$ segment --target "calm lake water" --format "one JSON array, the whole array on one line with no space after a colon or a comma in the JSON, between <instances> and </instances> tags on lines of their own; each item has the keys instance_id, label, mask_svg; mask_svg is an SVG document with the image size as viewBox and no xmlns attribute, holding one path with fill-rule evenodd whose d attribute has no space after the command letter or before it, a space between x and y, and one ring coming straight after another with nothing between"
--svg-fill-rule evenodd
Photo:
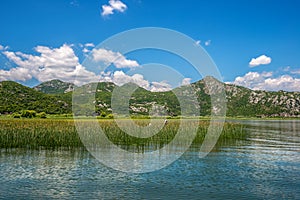
<instances>
[{"instance_id":1,"label":"calm lake water","mask_svg":"<svg viewBox=\"0 0 300 200\"><path fill-rule=\"evenodd\" d=\"M277 121L260 121L239 121L245 124L247 131L247 139L242 141L228 141L218 145L207 157L200 159L196 148L192 148L179 159L169 166L159 171L143 174L128 174L113 170L101 164L86 151L82 150L69 151L29 150L13 149L8 151L0 150L0 199L50 199L54 198L65 199L197 199L300 199L300 121L293 120Z\"/></svg>"}]
</instances>

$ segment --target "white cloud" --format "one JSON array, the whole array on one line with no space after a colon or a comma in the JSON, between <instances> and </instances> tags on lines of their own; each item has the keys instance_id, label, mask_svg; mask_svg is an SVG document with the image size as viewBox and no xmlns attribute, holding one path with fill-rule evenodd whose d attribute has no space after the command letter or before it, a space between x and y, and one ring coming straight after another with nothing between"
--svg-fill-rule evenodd
<instances>
[{"instance_id":1,"label":"white cloud","mask_svg":"<svg viewBox=\"0 0 300 200\"><path fill-rule=\"evenodd\" d=\"M79 5L78 1L76 0L74 0L70 2L70 5L76 7L80 6Z\"/></svg>"},{"instance_id":2,"label":"white cloud","mask_svg":"<svg viewBox=\"0 0 300 200\"><path fill-rule=\"evenodd\" d=\"M270 78L266 79L263 85L267 90L278 90L295 91L300 91L300 79L296 78L291 77L293 76L287 75L282 75L282 76L275 78Z\"/></svg>"},{"instance_id":3,"label":"white cloud","mask_svg":"<svg viewBox=\"0 0 300 200\"><path fill-rule=\"evenodd\" d=\"M85 48L83 48L82 52L85 53L89 53L91 51L89 49Z\"/></svg>"},{"instance_id":4,"label":"white cloud","mask_svg":"<svg viewBox=\"0 0 300 200\"><path fill-rule=\"evenodd\" d=\"M54 79L59 79L63 81L72 82L79 85L89 82L93 81L97 81L99 77L98 77L92 72L88 71L80 64L78 59L70 45L65 44L58 48L51 48L43 46L36 46L35 51L40 54L38 55L25 54L21 52L4 51L3 53L6 57L18 66L9 70L0 70L0 80L4 80L25 81L35 78L42 82Z\"/></svg>"},{"instance_id":5,"label":"white cloud","mask_svg":"<svg viewBox=\"0 0 300 200\"><path fill-rule=\"evenodd\" d=\"M254 67L256 66L270 64L271 62L271 58L265 55L262 55L256 58L252 58L250 62L249 61L249 65L250 67Z\"/></svg>"},{"instance_id":6,"label":"white cloud","mask_svg":"<svg viewBox=\"0 0 300 200\"><path fill-rule=\"evenodd\" d=\"M87 43L83 45L86 47L94 47L96 46L92 43Z\"/></svg>"},{"instance_id":7,"label":"white cloud","mask_svg":"<svg viewBox=\"0 0 300 200\"><path fill-rule=\"evenodd\" d=\"M172 89L170 83L169 85L166 81L163 81L159 82L153 82L151 83L151 87L150 91L155 92L161 92L168 91Z\"/></svg>"},{"instance_id":8,"label":"white cloud","mask_svg":"<svg viewBox=\"0 0 300 200\"><path fill-rule=\"evenodd\" d=\"M6 46L0 45L0 51L5 50L6 50L10 47Z\"/></svg>"},{"instance_id":9,"label":"white cloud","mask_svg":"<svg viewBox=\"0 0 300 200\"><path fill-rule=\"evenodd\" d=\"M114 14L114 10L118 11L119 12L123 12L127 9L127 5L125 5L122 1L118 0L109 0L109 5L102 5L102 11L101 15L104 16L106 16Z\"/></svg>"},{"instance_id":10,"label":"white cloud","mask_svg":"<svg viewBox=\"0 0 300 200\"><path fill-rule=\"evenodd\" d=\"M294 69L289 66L282 68L282 71L287 72L285 73L289 73L293 75L300 75L300 69L298 68L299 69Z\"/></svg>"},{"instance_id":11,"label":"white cloud","mask_svg":"<svg viewBox=\"0 0 300 200\"><path fill-rule=\"evenodd\" d=\"M205 46L209 46L211 44L211 40L207 40L206 42L205 40Z\"/></svg>"},{"instance_id":12,"label":"white cloud","mask_svg":"<svg viewBox=\"0 0 300 200\"><path fill-rule=\"evenodd\" d=\"M104 16L110 15L113 14L113 10L115 10L110 6L106 5L102 5L102 11L101 15Z\"/></svg>"},{"instance_id":13,"label":"white cloud","mask_svg":"<svg viewBox=\"0 0 300 200\"><path fill-rule=\"evenodd\" d=\"M124 72L120 71L116 71L115 73L114 71L112 78L112 82L113 82L118 85L122 85L130 82L134 83L146 89L148 89L150 84L149 83L148 81L144 80L144 79L143 75L139 74L135 74L131 76L125 74Z\"/></svg>"},{"instance_id":14,"label":"white cloud","mask_svg":"<svg viewBox=\"0 0 300 200\"><path fill-rule=\"evenodd\" d=\"M111 6L113 8L118 11L123 12L127 9L127 7L124 3L119 0L110 0L109 3Z\"/></svg>"},{"instance_id":15,"label":"white cloud","mask_svg":"<svg viewBox=\"0 0 300 200\"><path fill-rule=\"evenodd\" d=\"M295 74L300 75L300 69L294 69L290 71L291 74Z\"/></svg>"},{"instance_id":16,"label":"white cloud","mask_svg":"<svg viewBox=\"0 0 300 200\"><path fill-rule=\"evenodd\" d=\"M110 50L102 49L93 49L92 52L92 56L94 61L98 62L99 61L103 62L108 65L110 64L114 64L117 68L134 68L139 66L139 64L137 61L133 60L126 59L122 54L118 52L114 52Z\"/></svg>"},{"instance_id":17,"label":"white cloud","mask_svg":"<svg viewBox=\"0 0 300 200\"><path fill-rule=\"evenodd\" d=\"M126 74L122 71L117 71L113 72L108 72L106 73L102 72L100 78L100 82L112 82L119 86L123 85L127 83L134 83L141 87L145 89L153 92L162 91L168 91L172 89L170 83L169 85L166 81L156 82L150 82L147 80L145 80L143 75L139 74L135 74L131 76Z\"/></svg>"},{"instance_id":18,"label":"white cloud","mask_svg":"<svg viewBox=\"0 0 300 200\"><path fill-rule=\"evenodd\" d=\"M204 44L205 46L209 46L211 44L211 40L208 40L204 42ZM197 42L196 40L194 44L197 46L200 46L201 42L201 40L197 40Z\"/></svg>"},{"instance_id":19,"label":"white cloud","mask_svg":"<svg viewBox=\"0 0 300 200\"><path fill-rule=\"evenodd\" d=\"M79 47L83 50L82 51L86 57L88 53L91 52L92 48L96 47L94 46L96 45L92 43L88 43L84 44L79 43Z\"/></svg>"},{"instance_id":20,"label":"white cloud","mask_svg":"<svg viewBox=\"0 0 300 200\"><path fill-rule=\"evenodd\" d=\"M261 74L257 72L248 72L248 73L241 77L237 77L233 83L234 84L240 85L246 87L253 89L255 89L256 88L258 83L260 83L264 82L265 78L272 76L273 75L268 72L264 72Z\"/></svg>"},{"instance_id":21,"label":"white cloud","mask_svg":"<svg viewBox=\"0 0 300 200\"><path fill-rule=\"evenodd\" d=\"M296 70L293 70L289 73L294 74L300 75L300 69Z\"/></svg>"},{"instance_id":22,"label":"white cloud","mask_svg":"<svg viewBox=\"0 0 300 200\"><path fill-rule=\"evenodd\" d=\"M184 78L182 81L181 85L189 85L191 82L191 78Z\"/></svg>"},{"instance_id":23,"label":"white cloud","mask_svg":"<svg viewBox=\"0 0 300 200\"><path fill-rule=\"evenodd\" d=\"M248 73L241 77L237 77L234 82L231 82L234 84L243 86L251 89L258 90L276 91L280 90L291 91L300 91L300 79L285 74L280 76L274 77L272 72L265 72L261 73L255 72L248 72Z\"/></svg>"},{"instance_id":24,"label":"white cloud","mask_svg":"<svg viewBox=\"0 0 300 200\"><path fill-rule=\"evenodd\" d=\"M23 68L13 68L8 71L4 70L0 70L0 81L8 80L19 81L25 81L31 79L32 79L32 75L30 73L29 69Z\"/></svg>"}]
</instances>

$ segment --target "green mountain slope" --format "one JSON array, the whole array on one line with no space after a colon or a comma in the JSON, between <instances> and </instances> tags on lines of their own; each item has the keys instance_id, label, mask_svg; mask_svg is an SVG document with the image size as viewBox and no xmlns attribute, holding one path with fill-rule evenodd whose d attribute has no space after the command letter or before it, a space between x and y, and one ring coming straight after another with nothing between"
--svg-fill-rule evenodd
<instances>
[{"instance_id":1,"label":"green mountain slope","mask_svg":"<svg viewBox=\"0 0 300 200\"><path fill-rule=\"evenodd\" d=\"M50 114L59 113L71 113L71 102L67 102L55 97L35 90L12 81L4 81L0 83L0 113L7 113L18 112L22 110L34 110L38 112L46 112Z\"/></svg>"},{"instance_id":2,"label":"green mountain slope","mask_svg":"<svg viewBox=\"0 0 300 200\"><path fill-rule=\"evenodd\" d=\"M0 113L9 113L19 111L25 109L31 109L39 112L56 113L72 113L72 91L67 92L69 88L75 89L78 93L91 94L93 106L92 109L87 105L81 105L75 108L75 112L86 115L98 115L104 112L108 114L111 113L111 100L114 89L122 89L123 86L119 87L112 83L91 83L79 87L57 80L43 83L33 89L21 85L11 81L5 81L0 83ZM256 91L243 87L230 84L224 84L211 77L205 77L207 78L191 84L192 92L198 100L197 102L191 102L191 107L187 102L186 112L189 115L194 115L195 106L200 109L200 115L207 116L211 114L211 98L209 88L206 83L214 82L213 88L213 92L218 91L222 85L225 89L227 105L227 116L239 116L252 117L258 116L262 117L266 116L275 117L300 117L300 92L288 92L282 91L276 92L260 91ZM187 86L183 86L167 92L151 92L136 86L137 88L131 96L129 102L129 113L134 114L148 115L150 112L157 115L164 114L174 116L181 115L181 107L179 101L174 93L181 95L184 102L185 93L189 92ZM44 93L36 91L38 87ZM193 107L194 103L198 104Z\"/></svg>"},{"instance_id":3,"label":"green mountain slope","mask_svg":"<svg viewBox=\"0 0 300 200\"><path fill-rule=\"evenodd\" d=\"M293 92L277 91L279 92L257 91L251 90L243 87L232 85L225 85L226 89L228 104L227 103L228 108L227 115L232 116L255 116L286 117L300 116L300 92Z\"/></svg>"}]
</instances>

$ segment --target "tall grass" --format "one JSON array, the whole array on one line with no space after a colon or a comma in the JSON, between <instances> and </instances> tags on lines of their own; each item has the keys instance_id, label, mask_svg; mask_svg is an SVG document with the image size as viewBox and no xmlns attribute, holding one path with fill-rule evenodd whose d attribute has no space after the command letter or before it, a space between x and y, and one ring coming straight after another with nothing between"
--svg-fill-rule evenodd
<instances>
[{"instance_id":1,"label":"tall grass","mask_svg":"<svg viewBox=\"0 0 300 200\"><path fill-rule=\"evenodd\" d=\"M66 148L75 147L81 147L83 146L77 133L74 124L72 120L59 120L37 119L13 119L9 120L0 120L0 148L31 148L35 149L43 147L45 148L68 147Z\"/></svg>"},{"instance_id":2,"label":"tall grass","mask_svg":"<svg viewBox=\"0 0 300 200\"><path fill-rule=\"evenodd\" d=\"M27 148L31 149L48 148L59 148L57 147L71 148L84 147L76 130L73 120L69 119L5 119L0 121L0 148ZM160 132L151 137L145 138L140 138L129 135L121 130L113 120L99 120L99 124L102 129L110 141L119 146L134 146L140 148L151 146L155 146L155 148L159 148L170 142L175 136L178 130L180 124L180 120L169 120L168 124L164 126ZM245 133L241 124L225 123L220 139L221 140L241 139L245 137ZM197 123L198 127L198 131L193 143L196 144L201 144L203 141L208 129L209 123L208 121L203 121L199 122L191 119L189 123ZM135 120L135 123L145 127L149 122L148 120ZM188 132L190 127L187 122L187 125L183 127L184 131ZM81 120L88 126L90 122L89 120ZM183 136L180 140L186 140Z\"/></svg>"}]
</instances>

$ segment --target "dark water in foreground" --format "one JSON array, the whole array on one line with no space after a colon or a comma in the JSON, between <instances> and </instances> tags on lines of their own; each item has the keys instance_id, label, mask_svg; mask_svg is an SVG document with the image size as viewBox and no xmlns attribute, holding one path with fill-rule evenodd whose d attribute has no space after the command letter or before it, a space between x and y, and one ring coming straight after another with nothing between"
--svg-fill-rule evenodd
<instances>
[{"instance_id":1,"label":"dark water in foreground","mask_svg":"<svg viewBox=\"0 0 300 200\"><path fill-rule=\"evenodd\" d=\"M82 150L70 151L40 151L20 150L0 151L0 199L50 199L54 198L65 199L300 199L300 121L242 121L247 124L248 138L243 141L233 141L220 145L204 159L198 159L198 152L192 148L170 166L155 172L144 174L127 174L110 169L101 164L87 152Z\"/></svg>"}]
</instances>

